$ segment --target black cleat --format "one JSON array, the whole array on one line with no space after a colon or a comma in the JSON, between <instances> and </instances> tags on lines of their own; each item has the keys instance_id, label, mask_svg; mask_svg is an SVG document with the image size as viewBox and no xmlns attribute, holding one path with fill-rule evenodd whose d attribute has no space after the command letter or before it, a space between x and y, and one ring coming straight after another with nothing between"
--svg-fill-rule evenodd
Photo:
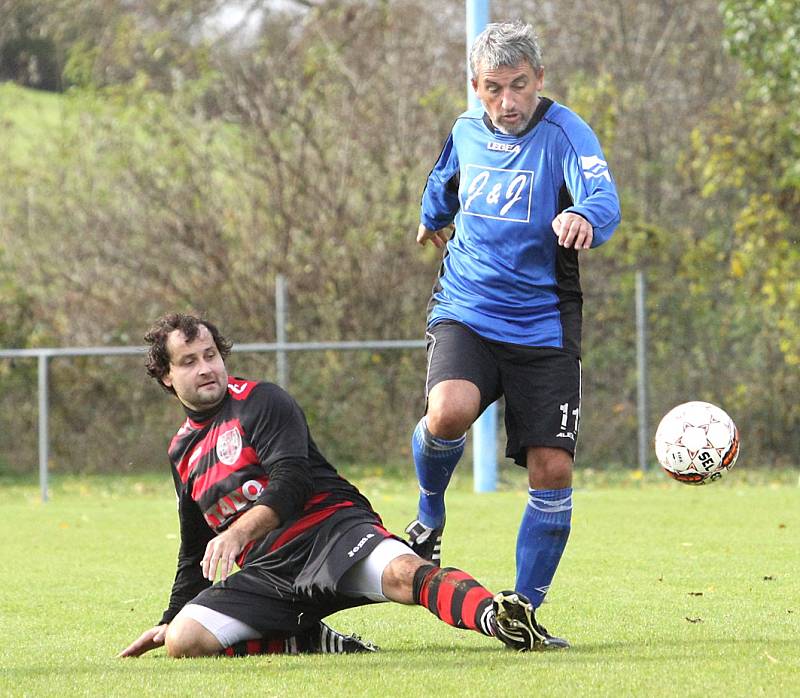
<instances>
[{"instance_id":1,"label":"black cleat","mask_svg":"<svg viewBox=\"0 0 800 698\"><path fill-rule=\"evenodd\" d=\"M544 635L545 639L541 646L534 649L547 650L567 649L571 646L566 639L550 635L543 625L537 623L537 626L540 633Z\"/></svg>"},{"instance_id":2,"label":"black cleat","mask_svg":"<svg viewBox=\"0 0 800 698\"><path fill-rule=\"evenodd\" d=\"M313 653L335 654L350 653L362 653L375 652L379 649L373 643L362 640L358 635L343 635L330 627L320 620L318 629L311 629L311 644L310 648Z\"/></svg>"},{"instance_id":3,"label":"black cleat","mask_svg":"<svg viewBox=\"0 0 800 698\"><path fill-rule=\"evenodd\" d=\"M552 636L535 620L535 611L529 600L523 595L513 591L506 591L496 594L493 601L496 621L496 637L509 647L518 651L525 651L555 649L564 649L569 647L569 643L564 639Z\"/></svg>"},{"instance_id":4,"label":"black cleat","mask_svg":"<svg viewBox=\"0 0 800 698\"><path fill-rule=\"evenodd\" d=\"M417 519L413 521L406 527L405 532L409 534L409 544L413 551L419 556L437 566L441 566L441 543L444 527L444 521L439 528L430 528Z\"/></svg>"}]
</instances>

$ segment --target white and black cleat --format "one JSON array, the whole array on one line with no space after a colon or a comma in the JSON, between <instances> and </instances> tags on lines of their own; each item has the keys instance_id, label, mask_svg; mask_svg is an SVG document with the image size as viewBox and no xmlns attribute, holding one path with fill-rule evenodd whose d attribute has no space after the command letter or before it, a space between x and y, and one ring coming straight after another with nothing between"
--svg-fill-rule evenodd
<instances>
[{"instance_id":1,"label":"white and black cleat","mask_svg":"<svg viewBox=\"0 0 800 698\"><path fill-rule=\"evenodd\" d=\"M439 528L432 528L427 526L417 519L407 526L405 531L409 536L409 545L415 553L424 559L435 565L441 566L441 545L444 528L444 523Z\"/></svg>"},{"instance_id":2,"label":"white and black cleat","mask_svg":"<svg viewBox=\"0 0 800 698\"><path fill-rule=\"evenodd\" d=\"M492 601L495 610L496 632L496 637L509 647L518 651L526 651L556 649L564 649L569 647L569 643L564 639L552 636L535 620L535 611L530 601L523 595L513 591L505 591L497 593Z\"/></svg>"}]
</instances>

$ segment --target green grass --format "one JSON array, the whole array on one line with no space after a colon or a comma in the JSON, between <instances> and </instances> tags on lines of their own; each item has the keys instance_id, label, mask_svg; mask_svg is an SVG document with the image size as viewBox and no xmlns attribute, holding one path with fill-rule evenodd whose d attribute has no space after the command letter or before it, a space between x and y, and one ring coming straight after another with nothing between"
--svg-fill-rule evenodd
<instances>
[{"instance_id":1,"label":"green grass","mask_svg":"<svg viewBox=\"0 0 800 698\"><path fill-rule=\"evenodd\" d=\"M237 659L168 660L161 649L136 660L119 660L113 655L159 618L170 588L177 545L174 498L166 478L68 479L55 481L50 503L40 504L36 484L4 482L0 487L5 567L0 618L5 637L0 646L0 696L130 695L377 696L706 696L797 695L800 678L800 563L800 491L795 473L754 484L734 477L710 487L690 488L669 482L662 476L629 476L577 489L572 537L547 603L538 615L551 630L570 639L574 648L562 653L515 654L489 639L439 623L426 610L387 604L344 612L330 619L333 627L362 635L382 646L378 655L343 657L264 657ZM493 590L510 586L513 578L513 546L524 495L516 490L475 496L465 481L450 493L444 562L467 569ZM414 484L363 471L359 482L391 528L400 531L414 510Z\"/></svg>"},{"instance_id":2,"label":"green grass","mask_svg":"<svg viewBox=\"0 0 800 698\"><path fill-rule=\"evenodd\" d=\"M57 94L24 88L10 82L0 82L0 140L3 144L2 150L13 164L22 165L39 150L43 142L52 140L62 130L66 117L64 96Z\"/></svg>"}]
</instances>

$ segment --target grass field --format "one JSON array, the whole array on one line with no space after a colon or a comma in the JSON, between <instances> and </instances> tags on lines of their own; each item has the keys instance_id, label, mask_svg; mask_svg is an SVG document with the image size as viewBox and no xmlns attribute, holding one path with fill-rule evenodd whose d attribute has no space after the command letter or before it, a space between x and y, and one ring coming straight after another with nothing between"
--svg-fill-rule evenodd
<instances>
[{"instance_id":1,"label":"grass field","mask_svg":"<svg viewBox=\"0 0 800 698\"><path fill-rule=\"evenodd\" d=\"M171 585L177 546L175 505L167 478L63 480L54 485L50 503L40 504L35 483L0 485L5 571L1 588L0 696L194 696L198 695L273 696L783 696L800 695L800 490L795 473L775 483L750 484L732 472L726 481L704 488L688 488L656 476L584 485L576 490L572 537L553 588L538 616L551 630L570 639L574 647L566 652L515 654L493 640L447 627L422 609L387 604L348 611L329 620L336 629L360 634L381 646L381 653L369 656L168 660L162 649L135 660L118 660L114 655L159 618ZM465 480L448 498L448 529L444 544L444 563L465 568L494 590L512 585L514 537L525 499L520 491L473 495ZM400 531L414 510L413 483L407 481L354 478L369 495L391 529Z\"/></svg>"}]
</instances>

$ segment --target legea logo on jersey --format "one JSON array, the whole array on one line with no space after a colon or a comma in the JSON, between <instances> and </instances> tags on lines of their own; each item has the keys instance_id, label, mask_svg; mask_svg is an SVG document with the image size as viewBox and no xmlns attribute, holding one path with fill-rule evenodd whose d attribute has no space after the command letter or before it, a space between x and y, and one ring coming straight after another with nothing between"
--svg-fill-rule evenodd
<instances>
[{"instance_id":1,"label":"legea logo on jersey","mask_svg":"<svg viewBox=\"0 0 800 698\"><path fill-rule=\"evenodd\" d=\"M603 178L610 182L611 180L606 161L593 154L592 156L582 156L580 157L583 174L588 178Z\"/></svg>"},{"instance_id":2,"label":"legea logo on jersey","mask_svg":"<svg viewBox=\"0 0 800 698\"><path fill-rule=\"evenodd\" d=\"M521 150L521 146L518 144L514 144L499 142L491 141L487 143L487 149L494 151L504 152L511 153L519 153Z\"/></svg>"},{"instance_id":3,"label":"legea logo on jersey","mask_svg":"<svg viewBox=\"0 0 800 698\"><path fill-rule=\"evenodd\" d=\"M233 465L238 459L242 450L242 442L241 435L235 427L225 432L218 437L216 445L216 452L218 460L226 465Z\"/></svg>"},{"instance_id":4,"label":"legea logo on jersey","mask_svg":"<svg viewBox=\"0 0 800 698\"><path fill-rule=\"evenodd\" d=\"M466 176L459 191L459 196L462 214L493 219L518 222L529 222L531 213L533 171L495 168L468 164L466 168Z\"/></svg>"}]
</instances>

